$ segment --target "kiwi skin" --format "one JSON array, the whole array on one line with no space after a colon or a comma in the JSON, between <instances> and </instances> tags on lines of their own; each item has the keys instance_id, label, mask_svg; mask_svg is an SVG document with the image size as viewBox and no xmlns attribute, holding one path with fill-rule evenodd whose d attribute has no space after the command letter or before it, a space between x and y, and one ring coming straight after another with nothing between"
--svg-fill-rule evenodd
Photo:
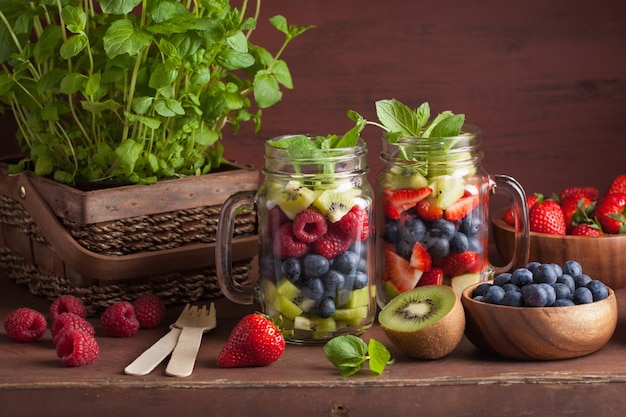
<instances>
[{"instance_id":1,"label":"kiwi skin","mask_svg":"<svg viewBox=\"0 0 626 417\"><path fill-rule=\"evenodd\" d=\"M439 359L451 353L458 345L463 338L466 320L464 310L460 301L454 292L455 291L451 291L455 299L454 307L443 317L431 325L418 330L405 332L391 329L381 326L392 344L411 357L422 359Z\"/></svg>"}]
</instances>

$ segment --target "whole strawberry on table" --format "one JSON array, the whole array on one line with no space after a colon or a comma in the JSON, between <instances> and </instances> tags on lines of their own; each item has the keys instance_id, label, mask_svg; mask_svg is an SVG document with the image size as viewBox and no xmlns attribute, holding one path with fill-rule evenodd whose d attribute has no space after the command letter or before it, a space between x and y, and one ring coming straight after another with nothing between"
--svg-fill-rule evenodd
<instances>
[{"instance_id":1,"label":"whole strawberry on table","mask_svg":"<svg viewBox=\"0 0 626 417\"><path fill-rule=\"evenodd\" d=\"M538 194L527 196L526 203L529 210L529 231L554 235L566 235L595 237L626 233L626 173L616 177L611 183L606 193L602 195L598 188L591 186L579 186L567 187L558 194L548 197ZM510 210L504 214L504 221L511 226L516 225Z\"/></svg>"}]
</instances>

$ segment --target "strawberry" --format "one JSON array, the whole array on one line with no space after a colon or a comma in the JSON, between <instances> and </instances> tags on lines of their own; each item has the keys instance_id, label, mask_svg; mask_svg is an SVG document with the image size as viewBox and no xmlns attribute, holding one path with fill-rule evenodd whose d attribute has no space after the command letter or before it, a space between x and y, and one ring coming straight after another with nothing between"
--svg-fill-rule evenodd
<instances>
[{"instance_id":1,"label":"strawberry","mask_svg":"<svg viewBox=\"0 0 626 417\"><path fill-rule=\"evenodd\" d=\"M480 269L478 252L468 251L467 252L455 253L449 255L441 259L438 264L446 276L452 277L471 272L476 272Z\"/></svg>"},{"instance_id":2,"label":"strawberry","mask_svg":"<svg viewBox=\"0 0 626 417\"><path fill-rule=\"evenodd\" d=\"M393 251L388 249L384 254L385 269L390 281L391 281L399 292L405 292L414 288L419 281L423 273L423 271L411 267L410 263L405 259Z\"/></svg>"},{"instance_id":3,"label":"strawberry","mask_svg":"<svg viewBox=\"0 0 626 417\"><path fill-rule=\"evenodd\" d=\"M616 193L614 194L608 194L599 201L596 207L594 214L601 226L603 232L613 234L626 233L626 194L620 193Z\"/></svg>"},{"instance_id":4,"label":"strawberry","mask_svg":"<svg viewBox=\"0 0 626 417\"><path fill-rule=\"evenodd\" d=\"M238 322L232 331L226 343L219 353L217 360L217 365L221 367L241 367L264 366L268 365L278 360L285 350L285 341L282 334L271 320L264 315L259 313L253 313L245 316Z\"/></svg>"},{"instance_id":5,"label":"strawberry","mask_svg":"<svg viewBox=\"0 0 626 417\"><path fill-rule=\"evenodd\" d=\"M439 219L443 217L443 211L437 204L437 200L435 196L430 196L417 203L415 207L416 212L422 220L429 221L433 221Z\"/></svg>"},{"instance_id":6,"label":"strawberry","mask_svg":"<svg viewBox=\"0 0 626 417\"><path fill-rule=\"evenodd\" d=\"M573 236L580 236L595 237L604 236L600 228L594 224L581 223L577 225L572 228L569 234Z\"/></svg>"},{"instance_id":7,"label":"strawberry","mask_svg":"<svg viewBox=\"0 0 626 417\"><path fill-rule=\"evenodd\" d=\"M560 201L563 202L568 199L574 197L577 201L582 198L586 198L592 201L595 201L599 199L600 193L599 189L595 187L589 186L583 187L567 187L560 193L559 198Z\"/></svg>"},{"instance_id":8,"label":"strawberry","mask_svg":"<svg viewBox=\"0 0 626 417\"><path fill-rule=\"evenodd\" d=\"M504 221L511 226L515 226L515 220L513 214L512 209L508 209L504 216ZM526 205L529 211L531 209L534 204L538 201L539 197L537 195L534 195L530 196L526 196Z\"/></svg>"},{"instance_id":9,"label":"strawberry","mask_svg":"<svg viewBox=\"0 0 626 417\"><path fill-rule=\"evenodd\" d=\"M428 251L424 245L420 242L416 242L413 247L412 252L410 259L410 266L415 269L423 271L430 271L432 263L431 257Z\"/></svg>"},{"instance_id":10,"label":"strawberry","mask_svg":"<svg viewBox=\"0 0 626 417\"><path fill-rule=\"evenodd\" d=\"M451 221L460 220L478 206L479 200L478 195L469 195L461 198L454 203L445 210L444 216L447 220Z\"/></svg>"},{"instance_id":11,"label":"strawberry","mask_svg":"<svg viewBox=\"0 0 626 417\"><path fill-rule=\"evenodd\" d=\"M590 215L595 208L595 203L588 198L572 196L567 198L561 202L561 210L562 208L566 229L566 233L569 234L574 226L584 223L590 223Z\"/></svg>"},{"instance_id":12,"label":"strawberry","mask_svg":"<svg viewBox=\"0 0 626 417\"><path fill-rule=\"evenodd\" d=\"M419 189L414 189L406 188L394 190L388 187L383 192L383 211L386 217L390 219L399 219L402 212L412 208L420 201L427 197L432 193L432 189L428 187L424 187Z\"/></svg>"},{"instance_id":13,"label":"strawberry","mask_svg":"<svg viewBox=\"0 0 626 417\"><path fill-rule=\"evenodd\" d=\"M544 200L542 196L539 196L538 202L530 209L529 216L529 226L531 231L541 233L556 235L565 235L566 231L565 221L562 209L557 201L549 199Z\"/></svg>"},{"instance_id":14,"label":"strawberry","mask_svg":"<svg viewBox=\"0 0 626 417\"><path fill-rule=\"evenodd\" d=\"M440 268L431 268L430 270L425 272L420 279L416 286L435 285L442 285L443 281L443 270Z\"/></svg>"},{"instance_id":15,"label":"strawberry","mask_svg":"<svg viewBox=\"0 0 626 417\"><path fill-rule=\"evenodd\" d=\"M607 192L607 194L618 194L616 193L626 194L626 174L624 174L616 177L611 184Z\"/></svg>"}]
</instances>

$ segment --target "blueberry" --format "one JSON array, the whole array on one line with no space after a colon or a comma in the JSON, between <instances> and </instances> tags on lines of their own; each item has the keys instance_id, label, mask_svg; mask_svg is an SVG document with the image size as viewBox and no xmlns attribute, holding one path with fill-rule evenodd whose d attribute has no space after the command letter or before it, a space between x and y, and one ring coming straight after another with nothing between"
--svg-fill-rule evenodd
<instances>
[{"instance_id":1,"label":"blueberry","mask_svg":"<svg viewBox=\"0 0 626 417\"><path fill-rule=\"evenodd\" d=\"M547 307L553 304L556 300L556 293L554 288L552 285L545 283L540 283L539 285L543 287L546 292L548 299L546 303Z\"/></svg>"},{"instance_id":2,"label":"blueberry","mask_svg":"<svg viewBox=\"0 0 626 417\"><path fill-rule=\"evenodd\" d=\"M559 276L563 274L563 270L561 266L559 264L555 263L553 263L549 264L553 267L557 274L557 276Z\"/></svg>"},{"instance_id":3,"label":"blueberry","mask_svg":"<svg viewBox=\"0 0 626 417\"><path fill-rule=\"evenodd\" d=\"M529 269L525 268L516 268L512 273L510 282L520 288L533 282L533 274Z\"/></svg>"},{"instance_id":4,"label":"blueberry","mask_svg":"<svg viewBox=\"0 0 626 417\"><path fill-rule=\"evenodd\" d=\"M524 301L522 293L518 291L508 291L510 292L506 292L502 299L501 304L507 306L520 307L524 306Z\"/></svg>"},{"instance_id":5,"label":"blueberry","mask_svg":"<svg viewBox=\"0 0 626 417\"><path fill-rule=\"evenodd\" d=\"M399 240L396 244L396 253L400 256L406 259L409 259L412 253L413 247L415 242L412 243L405 240Z\"/></svg>"},{"instance_id":6,"label":"blueberry","mask_svg":"<svg viewBox=\"0 0 626 417\"><path fill-rule=\"evenodd\" d=\"M580 287L575 290L575 291L573 295L573 302L578 305L579 304L585 304L592 303L593 301L593 295L591 291L586 287Z\"/></svg>"},{"instance_id":7,"label":"blueberry","mask_svg":"<svg viewBox=\"0 0 626 417\"><path fill-rule=\"evenodd\" d=\"M438 219L431 223L430 234L433 236L440 237L448 240L452 238L456 231L455 224L451 222L444 219Z\"/></svg>"},{"instance_id":8,"label":"blueberry","mask_svg":"<svg viewBox=\"0 0 626 417\"><path fill-rule=\"evenodd\" d=\"M405 222L399 229L399 235L401 240L405 240L413 245L414 243L423 239L426 233L426 226L420 219L414 218Z\"/></svg>"},{"instance_id":9,"label":"blueberry","mask_svg":"<svg viewBox=\"0 0 626 417\"><path fill-rule=\"evenodd\" d=\"M507 292L514 291L521 292L520 288L516 285L509 282L503 285L503 289Z\"/></svg>"},{"instance_id":10,"label":"blueberry","mask_svg":"<svg viewBox=\"0 0 626 417\"><path fill-rule=\"evenodd\" d=\"M473 289L472 295L472 299L473 298L477 296L483 296L485 293L493 284L489 283L481 283Z\"/></svg>"},{"instance_id":11,"label":"blueberry","mask_svg":"<svg viewBox=\"0 0 626 417\"><path fill-rule=\"evenodd\" d=\"M345 275L335 269L331 269L325 274L321 278L325 291L330 294L334 292L338 289L342 289L345 284Z\"/></svg>"},{"instance_id":12,"label":"blueberry","mask_svg":"<svg viewBox=\"0 0 626 417\"><path fill-rule=\"evenodd\" d=\"M281 263L281 270L283 275L290 281L294 283L300 279L301 273L301 263L299 259L294 257L284 259Z\"/></svg>"},{"instance_id":13,"label":"blueberry","mask_svg":"<svg viewBox=\"0 0 626 417\"><path fill-rule=\"evenodd\" d=\"M564 263L562 268L564 274L567 274L573 277L574 277L578 276L582 274L582 266L577 261L571 260L569 260Z\"/></svg>"},{"instance_id":14,"label":"blueberry","mask_svg":"<svg viewBox=\"0 0 626 417\"><path fill-rule=\"evenodd\" d=\"M480 231L482 227L482 223L479 210L475 209L462 219L460 225L458 229L470 237L477 235Z\"/></svg>"},{"instance_id":15,"label":"blueberry","mask_svg":"<svg viewBox=\"0 0 626 417\"><path fill-rule=\"evenodd\" d=\"M592 278L585 274L582 274L575 277L574 278L576 288L583 287L585 287L588 283L592 281Z\"/></svg>"},{"instance_id":16,"label":"blueberry","mask_svg":"<svg viewBox=\"0 0 626 417\"><path fill-rule=\"evenodd\" d=\"M571 291L569 287L566 284L559 282L556 283L551 286L554 288L557 300L562 299L566 299L571 300L573 296L573 291Z\"/></svg>"},{"instance_id":17,"label":"blueberry","mask_svg":"<svg viewBox=\"0 0 626 417\"><path fill-rule=\"evenodd\" d=\"M533 281L536 283L546 283L550 285L556 283L559 275L553 265L549 264L542 264L537 266L533 273Z\"/></svg>"},{"instance_id":18,"label":"blueberry","mask_svg":"<svg viewBox=\"0 0 626 417\"><path fill-rule=\"evenodd\" d=\"M540 267L541 263L536 261L531 261L524 267L527 269L531 271L532 273L539 265Z\"/></svg>"},{"instance_id":19,"label":"blueberry","mask_svg":"<svg viewBox=\"0 0 626 417\"><path fill-rule=\"evenodd\" d=\"M357 253L348 250L336 256L333 261L333 269L334 269L344 274L354 273L357 269L360 257Z\"/></svg>"},{"instance_id":20,"label":"blueberry","mask_svg":"<svg viewBox=\"0 0 626 417\"><path fill-rule=\"evenodd\" d=\"M473 237L469 238L469 251L475 252L481 255L484 251L484 246L481 240L477 237Z\"/></svg>"},{"instance_id":21,"label":"blueberry","mask_svg":"<svg viewBox=\"0 0 626 417\"><path fill-rule=\"evenodd\" d=\"M383 238L385 242L393 244L397 243L399 240L399 226L398 221L390 221L385 224L383 235Z\"/></svg>"},{"instance_id":22,"label":"blueberry","mask_svg":"<svg viewBox=\"0 0 626 417\"><path fill-rule=\"evenodd\" d=\"M572 294L575 291L576 285L574 278L568 274L564 273L564 274L558 277L557 279L557 283L561 283L567 286Z\"/></svg>"},{"instance_id":23,"label":"blueberry","mask_svg":"<svg viewBox=\"0 0 626 417\"><path fill-rule=\"evenodd\" d=\"M552 306L556 307L573 306L576 304L571 300L567 299L558 299L554 302Z\"/></svg>"},{"instance_id":24,"label":"blueberry","mask_svg":"<svg viewBox=\"0 0 626 417\"><path fill-rule=\"evenodd\" d=\"M302 265L303 272L306 277L319 277L326 273L329 269L330 265L328 260L323 256L316 254L308 254L303 258Z\"/></svg>"},{"instance_id":25,"label":"blueberry","mask_svg":"<svg viewBox=\"0 0 626 417\"><path fill-rule=\"evenodd\" d=\"M499 274L494 278L493 284L498 286L503 287L505 284L510 283L512 274L507 272Z\"/></svg>"},{"instance_id":26,"label":"blueberry","mask_svg":"<svg viewBox=\"0 0 626 417\"><path fill-rule=\"evenodd\" d=\"M593 297L593 301L598 301L604 299L608 297L609 293L608 289L605 284L598 280L591 280L586 286L591 292Z\"/></svg>"},{"instance_id":27,"label":"blueberry","mask_svg":"<svg viewBox=\"0 0 626 417\"><path fill-rule=\"evenodd\" d=\"M366 287L368 283L368 275L362 272L358 271L355 273L355 277L353 283L353 289L360 289Z\"/></svg>"},{"instance_id":28,"label":"blueberry","mask_svg":"<svg viewBox=\"0 0 626 417\"><path fill-rule=\"evenodd\" d=\"M306 279L301 288L302 295L307 298L318 301L325 293L325 289L322 280L318 277Z\"/></svg>"},{"instance_id":29,"label":"blueberry","mask_svg":"<svg viewBox=\"0 0 626 417\"><path fill-rule=\"evenodd\" d=\"M455 253L462 253L468 251L470 247L469 239L465 234L461 232L456 232L450 240L450 250Z\"/></svg>"},{"instance_id":30,"label":"blueberry","mask_svg":"<svg viewBox=\"0 0 626 417\"><path fill-rule=\"evenodd\" d=\"M544 286L534 283L526 286L523 290L523 296L525 305L533 307L543 307L548 305L549 297Z\"/></svg>"},{"instance_id":31,"label":"blueberry","mask_svg":"<svg viewBox=\"0 0 626 417\"><path fill-rule=\"evenodd\" d=\"M318 317L325 318L329 318L334 314L336 310L336 306L333 297L324 297L318 304L316 309Z\"/></svg>"},{"instance_id":32,"label":"blueberry","mask_svg":"<svg viewBox=\"0 0 626 417\"><path fill-rule=\"evenodd\" d=\"M357 265L357 271L366 272L368 271L368 263L366 257L363 256L359 258L359 261Z\"/></svg>"},{"instance_id":33,"label":"blueberry","mask_svg":"<svg viewBox=\"0 0 626 417\"><path fill-rule=\"evenodd\" d=\"M449 241L443 237L432 237L426 245L426 246L432 258L444 258L449 254L450 250L450 246Z\"/></svg>"},{"instance_id":34,"label":"blueberry","mask_svg":"<svg viewBox=\"0 0 626 417\"><path fill-rule=\"evenodd\" d=\"M485 293L483 297L483 301L488 303L495 304L501 304L503 298L505 294L504 288L494 285L492 285Z\"/></svg>"},{"instance_id":35,"label":"blueberry","mask_svg":"<svg viewBox=\"0 0 626 417\"><path fill-rule=\"evenodd\" d=\"M483 298L484 298L483 295L476 295L478 296L473 296L472 298L473 300L482 302L484 301Z\"/></svg>"},{"instance_id":36,"label":"blueberry","mask_svg":"<svg viewBox=\"0 0 626 417\"><path fill-rule=\"evenodd\" d=\"M344 285L342 289L349 291L353 290L355 279L356 281L356 276L357 272L350 274L343 275L345 280Z\"/></svg>"}]
</instances>

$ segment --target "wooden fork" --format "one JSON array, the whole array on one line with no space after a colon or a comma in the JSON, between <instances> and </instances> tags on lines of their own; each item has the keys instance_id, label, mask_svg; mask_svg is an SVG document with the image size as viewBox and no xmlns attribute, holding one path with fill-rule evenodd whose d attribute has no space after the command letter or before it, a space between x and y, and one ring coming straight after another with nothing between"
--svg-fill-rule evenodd
<instances>
[{"instance_id":1,"label":"wooden fork","mask_svg":"<svg viewBox=\"0 0 626 417\"><path fill-rule=\"evenodd\" d=\"M208 331L216 327L216 313L214 303L211 303L208 311L205 305L199 310L197 306L192 306L187 314L182 314L173 325L181 329L178 340L166 369L166 375L184 377L191 375L194 367L198 350L201 343L203 333Z\"/></svg>"}]
</instances>

